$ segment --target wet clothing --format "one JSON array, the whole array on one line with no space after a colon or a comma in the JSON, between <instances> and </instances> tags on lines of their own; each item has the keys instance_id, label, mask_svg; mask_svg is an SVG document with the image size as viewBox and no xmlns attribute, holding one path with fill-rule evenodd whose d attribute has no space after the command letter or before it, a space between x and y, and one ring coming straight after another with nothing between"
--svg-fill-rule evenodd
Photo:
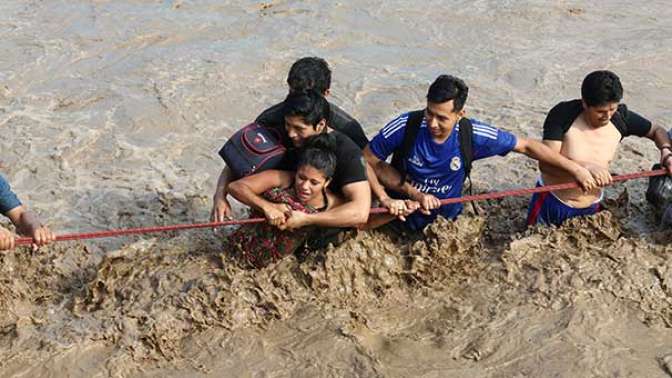
<instances>
[{"instance_id":1,"label":"wet clothing","mask_svg":"<svg viewBox=\"0 0 672 378\"><path fill-rule=\"evenodd\" d=\"M337 131L331 131L336 148L334 152L336 156L336 171L329 186L335 193L342 193L342 187L348 184L367 180L366 164L360 148L345 135ZM296 171L300 150L295 148L288 150L282 163L279 169L291 171Z\"/></svg>"},{"instance_id":2,"label":"wet clothing","mask_svg":"<svg viewBox=\"0 0 672 378\"><path fill-rule=\"evenodd\" d=\"M600 211L599 201L586 208L574 208L564 203L551 193L536 193L532 197L528 207L528 225L538 224L553 225L560 225L567 219L578 216L591 215ZM562 141L566 132L570 129L576 118L580 116L584 109L580 99L559 103L550 110L545 120L543 128L543 140L549 140ZM633 135L643 137L648 134L652 126L651 122L638 114L628 110L624 104L620 104L617 111L611 118L612 123L620 133L622 138Z\"/></svg>"},{"instance_id":3,"label":"wet clothing","mask_svg":"<svg viewBox=\"0 0 672 378\"><path fill-rule=\"evenodd\" d=\"M440 199L461 197L465 175L460 149L459 132L459 124L455 127L446 141L440 144L434 141L423 117L414 145L406 159L406 179L423 193L431 194ZM513 134L496 128L475 119L471 119L473 127L473 161L497 155L503 156L515 148L517 140ZM373 154L383 161L402 146L409 113L405 113L390 122L371 140L369 147ZM420 230L433 221L440 215L448 219L453 219L462 212L463 204L453 204L443 206L432 211L431 215L426 215L416 212L407 217L406 226L415 231ZM393 198L404 198L398 193L389 193Z\"/></svg>"},{"instance_id":4,"label":"wet clothing","mask_svg":"<svg viewBox=\"0 0 672 378\"><path fill-rule=\"evenodd\" d=\"M368 139L358 121L336 105L330 103L330 118L328 124L336 140L336 152L337 164L336 171L329 188L338 194L342 194L342 187L351 183L367 181L366 164L361 152L368 143ZM283 103L281 102L263 111L255 120L259 124L277 129L282 135L284 145L288 148L283 161L277 169L295 171L298 160L299 150L294 147L286 132L283 108ZM329 242L336 241L338 234L349 228L322 228L323 237L312 241L311 246L326 246Z\"/></svg>"},{"instance_id":5,"label":"wet clothing","mask_svg":"<svg viewBox=\"0 0 672 378\"><path fill-rule=\"evenodd\" d=\"M231 251L253 267L260 268L291 254L307 242L313 230L313 227L306 227L293 231L283 231L267 223L261 223L242 227L233 232L228 238L227 244ZM263 197L271 202L288 204L293 210L309 213L313 213L324 210L302 204L297 198L293 188L282 189L274 188L263 193ZM264 217L258 212L254 211L250 217Z\"/></svg>"},{"instance_id":6,"label":"wet clothing","mask_svg":"<svg viewBox=\"0 0 672 378\"><path fill-rule=\"evenodd\" d=\"M368 140L360 124L354 118L334 104L330 103L331 116L328 123L331 128L344 134L350 138L354 143L362 149L368 144ZM291 142L288 138L284 127L285 123L283 109L283 103L279 103L262 112L255 121L258 123L267 127L273 127L279 130L287 142L285 145L291 148Z\"/></svg>"},{"instance_id":7,"label":"wet clothing","mask_svg":"<svg viewBox=\"0 0 672 378\"><path fill-rule=\"evenodd\" d=\"M0 175L0 213L5 215L11 210L17 207L22 205L17 196L12 191L10 186L6 180Z\"/></svg>"},{"instance_id":8,"label":"wet clothing","mask_svg":"<svg viewBox=\"0 0 672 378\"><path fill-rule=\"evenodd\" d=\"M568 101L559 103L550 110L545 120L543 128L543 140L551 140L562 141L564 136L576 119L583 111L583 106L580 99ZM614 125L621 134L622 138L633 135L643 137L648 134L652 126L651 122L638 114L628 110L626 106L621 104L618 111L612 116L611 120Z\"/></svg>"},{"instance_id":9,"label":"wet clothing","mask_svg":"<svg viewBox=\"0 0 672 378\"><path fill-rule=\"evenodd\" d=\"M563 202L551 192L534 193L531 199L528 208L527 224L531 226L537 224L560 226L565 220L579 216L592 215L602 210L600 204L599 200L593 204L585 208L575 208ZM543 185L543 181L539 180L536 186L538 187Z\"/></svg>"}]
</instances>

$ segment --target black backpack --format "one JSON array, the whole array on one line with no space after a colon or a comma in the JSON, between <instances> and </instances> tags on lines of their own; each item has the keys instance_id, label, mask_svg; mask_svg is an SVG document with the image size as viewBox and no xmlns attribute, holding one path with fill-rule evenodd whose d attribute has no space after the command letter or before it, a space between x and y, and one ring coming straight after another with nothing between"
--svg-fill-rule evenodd
<instances>
[{"instance_id":1,"label":"black backpack","mask_svg":"<svg viewBox=\"0 0 672 378\"><path fill-rule=\"evenodd\" d=\"M280 134L275 129L267 128L256 123L251 123L233 134L220 150L219 154L224 160L237 179L261 171L274 168L278 166L284 157L286 149L282 143Z\"/></svg>"},{"instance_id":2,"label":"black backpack","mask_svg":"<svg viewBox=\"0 0 672 378\"><path fill-rule=\"evenodd\" d=\"M406 181L407 171L407 159L413 147L424 116L424 110L417 110L409 113L405 129L404 139L400 148L395 151L392 158L391 165L397 169L401 175L401 185ZM467 193L472 194L472 182L470 176L473 158L473 137L472 139L473 125L469 119L462 117L459 122L459 133L460 151L465 172L465 182L468 181ZM474 210L477 214L476 208L472 201L472 206L474 206Z\"/></svg>"}]
</instances>

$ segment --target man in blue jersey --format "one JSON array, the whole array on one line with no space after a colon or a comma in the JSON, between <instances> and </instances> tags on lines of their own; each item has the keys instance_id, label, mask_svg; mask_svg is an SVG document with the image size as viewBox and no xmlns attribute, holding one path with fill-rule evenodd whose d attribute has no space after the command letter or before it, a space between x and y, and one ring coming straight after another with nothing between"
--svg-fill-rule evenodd
<instances>
[{"instance_id":1,"label":"man in blue jersey","mask_svg":"<svg viewBox=\"0 0 672 378\"><path fill-rule=\"evenodd\" d=\"M589 190L596 186L596 182L588 170L557 153L538 141L519 138L508 132L498 129L476 120L465 118L464 106L468 95L468 88L462 80L449 75L440 75L430 87L427 96L427 105L423 112L405 113L388 123L371 141L364 151L364 156L373 167L380 181L390 192L390 196L399 199L395 201L388 201L389 214L377 219L370 218L369 226L377 226L388 222L397 217L406 217L404 224L412 231L421 230L439 215L452 220L461 213L463 206L459 204L441 206L440 199L461 197L465 175L465 151L472 155L470 160L477 160L514 151L567 171L584 189ZM459 131L461 127L470 130L471 149L465 149L461 142L463 136ZM384 161L392 154L396 154L391 165ZM410 132L415 138L409 142L405 137Z\"/></svg>"},{"instance_id":2,"label":"man in blue jersey","mask_svg":"<svg viewBox=\"0 0 672 378\"><path fill-rule=\"evenodd\" d=\"M0 177L0 213L8 217L16 227L17 231L22 234L33 238L35 242L34 248L47 244L55 239L53 232L48 228L40 223L33 213L23 206L17 197L12 191L9 185L1 175ZM0 227L0 251L14 249L16 236L7 229Z\"/></svg>"}]
</instances>

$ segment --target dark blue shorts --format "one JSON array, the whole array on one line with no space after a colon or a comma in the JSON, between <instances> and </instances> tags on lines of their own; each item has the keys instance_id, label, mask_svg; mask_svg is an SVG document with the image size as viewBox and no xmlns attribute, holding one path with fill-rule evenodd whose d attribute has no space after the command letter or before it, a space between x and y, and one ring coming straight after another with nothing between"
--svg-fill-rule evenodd
<instances>
[{"instance_id":1,"label":"dark blue shorts","mask_svg":"<svg viewBox=\"0 0 672 378\"><path fill-rule=\"evenodd\" d=\"M569 206L561 201L550 192L536 193L531 198L528 208L527 225L541 224L548 225L554 224L558 226L566 220L574 217L595 214L601 210L599 202L585 208L576 208Z\"/></svg>"}]
</instances>

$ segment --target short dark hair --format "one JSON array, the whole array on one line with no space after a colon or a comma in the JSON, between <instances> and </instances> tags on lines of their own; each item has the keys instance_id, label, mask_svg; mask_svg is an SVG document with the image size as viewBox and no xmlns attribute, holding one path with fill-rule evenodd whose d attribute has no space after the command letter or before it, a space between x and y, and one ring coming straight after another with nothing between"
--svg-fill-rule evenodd
<instances>
[{"instance_id":1,"label":"short dark hair","mask_svg":"<svg viewBox=\"0 0 672 378\"><path fill-rule=\"evenodd\" d=\"M460 79L451 75L440 75L430 86L427 95L427 101L434 103L442 103L453 100L453 112L457 112L462 110L468 96L468 86Z\"/></svg>"},{"instance_id":2,"label":"short dark hair","mask_svg":"<svg viewBox=\"0 0 672 378\"><path fill-rule=\"evenodd\" d=\"M285 117L290 116L299 116L307 123L315 127L323 118L328 124L330 119L330 105L322 95L313 90L310 90L305 92L290 92L283 103L283 113Z\"/></svg>"},{"instance_id":3,"label":"short dark hair","mask_svg":"<svg viewBox=\"0 0 672 378\"><path fill-rule=\"evenodd\" d=\"M298 162L298 167L305 165L309 165L321 171L328 178L332 178L335 173L337 163L337 159L334 150L336 147L336 143L332 135L328 133L323 133L318 135L308 138L304 147L301 151Z\"/></svg>"},{"instance_id":4,"label":"short dark hair","mask_svg":"<svg viewBox=\"0 0 672 378\"><path fill-rule=\"evenodd\" d=\"M291 92L299 92L312 89L321 94L325 94L330 87L331 83L331 71L327 63L324 59L317 57L305 57L294 62L290 69L287 79L288 84Z\"/></svg>"},{"instance_id":5,"label":"short dark hair","mask_svg":"<svg viewBox=\"0 0 672 378\"><path fill-rule=\"evenodd\" d=\"M623 89L619 77L613 72L605 70L591 72L584 78L581 88L581 93L583 101L589 106L601 106L609 103L620 102L623 96Z\"/></svg>"}]
</instances>

